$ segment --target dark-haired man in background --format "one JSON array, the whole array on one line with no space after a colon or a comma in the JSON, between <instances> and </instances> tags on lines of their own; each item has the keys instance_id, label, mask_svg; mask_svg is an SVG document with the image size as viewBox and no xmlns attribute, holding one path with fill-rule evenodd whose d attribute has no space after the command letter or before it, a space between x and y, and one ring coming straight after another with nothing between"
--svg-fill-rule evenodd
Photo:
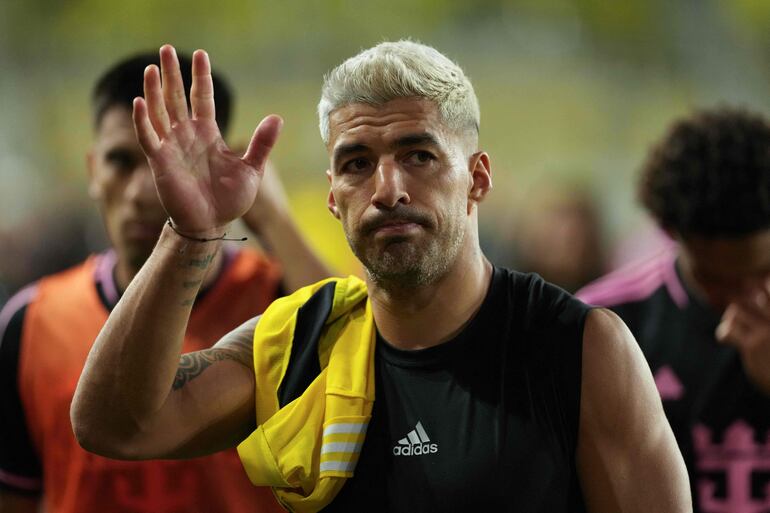
<instances>
[{"instance_id":1,"label":"dark-haired man in background","mask_svg":"<svg viewBox=\"0 0 770 513\"><path fill-rule=\"evenodd\" d=\"M205 458L181 461L119 462L83 452L73 437L69 419L70 402L88 351L105 320L125 289L151 253L167 217L156 191L146 159L138 143L131 118L132 99L143 94L143 70L159 61L156 54L142 54L117 63L97 82L92 98L95 127L94 145L88 154L89 192L100 208L113 248L63 273L44 278L13 297L0 314L0 486L0 513L39 511L41 497L46 512L246 512L279 510L269 490L251 486L234 451L219 453ZM290 291L329 274L305 244L290 219L278 180L274 177L266 185L273 190L261 195L243 220L274 252L273 258L249 249L229 248L216 257L196 299L191 323L185 337L185 352L207 348L235 326L261 312L283 290ZM213 75L219 126L226 127L230 118L231 95L224 81ZM186 64L183 80L190 85L190 57L180 56ZM188 371L193 375L207 366L206 362Z\"/></svg>"},{"instance_id":2,"label":"dark-haired man in background","mask_svg":"<svg viewBox=\"0 0 770 513\"><path fill-rule=\"evenodd\" d=\"M615 272L577 293L586 302L609 307L621 316L637 338L650 364L669 419L688 466L696 511L719 513L743 513L770 511L770 328L770 124L760 116L741 110L726 108L699 112L675 123L660 143L653 149L643 169L639 186L640 200L658 223L679 244L652 259Z\"/></svg>"}]
</instances>

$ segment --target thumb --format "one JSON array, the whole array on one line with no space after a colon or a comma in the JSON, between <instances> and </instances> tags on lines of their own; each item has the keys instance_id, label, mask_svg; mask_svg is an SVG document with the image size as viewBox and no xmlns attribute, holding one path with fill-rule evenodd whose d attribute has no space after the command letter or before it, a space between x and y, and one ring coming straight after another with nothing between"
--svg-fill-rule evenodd
<instances>
[{"instance_id":1,"label":"thumb","mask_svg":"<svg viewBox=\"0 0 770 513\"><path fill-rule=\"evenodd\" d=\"M256 128L245 153L241 160L261 172L264 168L266 160L277 139L283 124L283 119L276 115L270 115L263 119Z\"/></svg>"},{"instance_id":2,"label":"thumb","mask_svg":"<svg viewBox=\"0 0 770 513\"><path fill-rule=\"evenodd\" d=\"M751 319L735 305L731 305L725 312L721 321L715 331L716 340L723 344L730 345L741 351L747 350L751 348L755 338L752 334L752 330Z\"/></svg>"}]
</instances>

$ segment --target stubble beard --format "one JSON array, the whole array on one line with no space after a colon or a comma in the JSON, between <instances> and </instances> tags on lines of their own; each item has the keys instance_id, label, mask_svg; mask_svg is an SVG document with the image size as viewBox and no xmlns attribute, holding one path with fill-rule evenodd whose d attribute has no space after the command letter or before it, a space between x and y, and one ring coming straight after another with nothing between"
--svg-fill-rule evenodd
<instances>
[{"instance_id":1,"label":"stubble beard","mask_svg":"<svg viewBox=\"0 0 770 513\"><path fill-rule=\"evenodd\" d=\"M425 233L422 241L416 241L409 237L395 237L385 243L385 250L378 249L377 245L367 243L370 239L353 236L349 230L345 230L349 244L355 255L363 265L370 280L382 288L395 293L406 291L434 283L447 274L458 256L465 237L464 225L460 216L454 215L451 224L440 233L431 232Z\"/></svg>"}]
</instances>

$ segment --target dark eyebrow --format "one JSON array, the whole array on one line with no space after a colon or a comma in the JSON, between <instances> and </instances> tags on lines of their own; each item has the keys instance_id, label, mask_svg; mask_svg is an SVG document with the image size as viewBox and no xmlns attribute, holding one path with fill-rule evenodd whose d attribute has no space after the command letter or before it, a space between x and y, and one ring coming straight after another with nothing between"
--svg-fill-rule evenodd
<instances>
[{"instance_id":1,"label":"dark eyebrow","mask_svg":"<svg viewBox=\"0 0 770 513\"><path fill-rule=\"evenodd\" d=\"M135 149L125 147L118 145L107 149L104 154L104 158L108 160L110 159L121 158L139 159L143 157L142 152Z\"/></svg>"},{"instance_id":2,"label":"dark eyebrow","mask_svg":"<svg viewBox=\"0 0 770 513\"><path fill-rule=\"evenodd\" d=\"M396 140L392 145L393 148L399 148L427 144L434 146L439 146L439 143L435 136L426 132L424 133L407 135Z\"/></svg>"},{"instance_id":3,"label":"dark eyebrow","mask_svg":"<svg viewBox=\"0 0 770 513\"><path fill-rule=\"evenodd\" d=\"M333 161L338 162L345 157L349 155L364 152L370 148L363 144L354 143L352 144L345 144L341 145L334 149L333 156Z\"/></svg>"},{"instance_id":4,"label":"dark eyebrow","mask_svg":"<svg viewBox=\"0 0 770 513\"><path fill-rule=\"evenodd\" d=\"M116 146L109 148L106 152L107 155L122 154L131 154L136 153L136 152L124 147L120 146Z\"/></svg>"},{"instance_id":5,"label":"dark eyebrow","mask_svg":"<svg viewBox=\"0 0 770 513\"><path fill-rule=\"evenodd\" d=\"M412 134L404 136L398 139L391 144L391 148L400 148L428 144L434 146L439 146L439 143L435 136L426 132L424 133ZM358 143L342 144L333 150L333 161L338 162L348 155L360 153L364 152L370 149L367 145Z\"/></svg>"}]
</instances>

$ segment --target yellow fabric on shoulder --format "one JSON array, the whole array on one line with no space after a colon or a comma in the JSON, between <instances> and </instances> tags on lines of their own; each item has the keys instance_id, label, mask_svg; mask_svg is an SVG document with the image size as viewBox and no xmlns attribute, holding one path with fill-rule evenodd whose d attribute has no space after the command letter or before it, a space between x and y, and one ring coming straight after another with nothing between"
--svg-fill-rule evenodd
<instances>
[{"instance_id":1,"label":"yellow fabric on shoulder","mask_svg":"<svg viewBox=\"0 0 770 513\"><path fill-rule=\"evenodd\" d=\"M238 446L238 452L250 479L256 486L271 486L280 503L290 511L297 513L316 512L331 502L342 487L346 479L352 477L366 433L374 399L374 366L375 328L365 283L352 276L345 279L331 278L301 289L290 296L275 301L261 317L254 334L254 363L256 386L257 429ZM330 282L335 282L334 299L319 340L319 362L328 362L302 395L279 409L278 390L287 370L295 331L298 311L313 295Z\"/></svg>"}]
</instances>

